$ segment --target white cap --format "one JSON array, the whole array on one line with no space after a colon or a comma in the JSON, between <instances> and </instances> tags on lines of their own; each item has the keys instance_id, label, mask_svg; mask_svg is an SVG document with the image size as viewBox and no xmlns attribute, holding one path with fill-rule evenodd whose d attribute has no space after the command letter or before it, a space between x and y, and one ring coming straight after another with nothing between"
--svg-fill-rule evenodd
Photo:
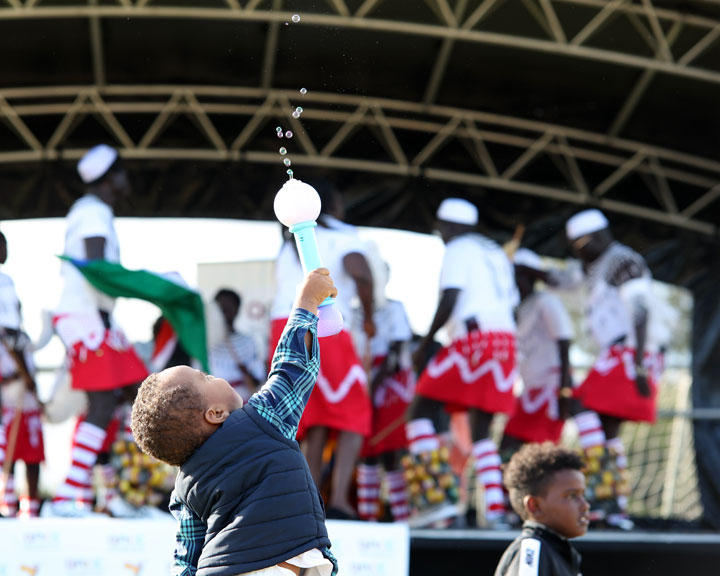
<instances>
[{"instance_id":1,"label":"white cap","mask_svg":"<svg viewBox=\"0 0 720 576\"><path fill-rule=\"evenodd\" d=\"M100 144L90 149L79 161L77 167L78 172L83 182L88 183L92 182L104 176L117 159L118 155L117 151L113 148L104 144Z\"/></svg>"},{"instance_id":2,"label":"white cap","mask_svg":"<svg viewBox=\"0 0 720 576\"><path fill-rule=\"evenodd\" d=\"M567 238L571 241L581 237L607 228L609 223L605 216L598 209L590 209L578 213L571 217L566 223L566 232Z\"/></svg>"},{"instance_id":3,"label":"white cap","mask_svg":"<svg viewBox=\"0 0 720 576\"><path fill-rule=\"evenodd\" d=\"M518 266L524 266L531 269L540 271L544 270L544 266L540 257L534 252L526 248L519 248L515 253L513 259L513 263Z\"/></svg>"},{"instance_id":4,"label":"white cap","mask_svg":"<svg viewBox=\"0 0 720 576\"><path fill-rule=\"evenodd\" d=\"M475 205L466 200L458 198L448 198L442 201L437 211L436 215L439 220L473 226L478 223L478 211Z\"/></svg>"}]
</instances>

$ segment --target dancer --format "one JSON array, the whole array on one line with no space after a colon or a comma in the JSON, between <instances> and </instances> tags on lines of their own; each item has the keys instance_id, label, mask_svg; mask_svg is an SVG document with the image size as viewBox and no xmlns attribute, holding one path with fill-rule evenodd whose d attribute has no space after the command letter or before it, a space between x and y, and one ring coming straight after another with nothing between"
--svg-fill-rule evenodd
<instances>
[{"instance_id":1,"label":"dancer","mask_svg":"<svg viewBox=\"0 0 720 576\"><path fill-rule=\"evenodd\" d=\"M92 513L94 495L91 482L91 473L106 437L106 431L118 403L133 400L138 385L147 374L147 370L112 317L114 299L95 291L72 264L63 261L62 272L64 284L54 319L55 329L66 346L73 389L85 390L88 400L88 409L84 421L78 426L72 440L71 465L67 477L58 489L52 502L43 505L42 516L85 516ZM114 225L113 207L131 192L127 174L115 149L105 145L98 145L89 150L78 163L78 172L86 187L85 195L75 202L67 215L64 254L74 259L104 259L111 262L119 262L120 248Z\"/></svg>"},{"instance_id":2,"label":"dancer","mask_svg":"<svg viewBox=\"0 0 720 576\"><path fill-rule=\"evenodd\" d=\"M627 459L619 433L623 420L651 422L656 418L655 402L657 386L653 364L658 357L648 326L651 313L651 274L643 258L630 248L614 240L607 219L598 209L581 211L566 222L566 234L572 250L582 263L582 273L551 271L547 282L562 288L585 289L588 296L585 307L587 323L594 341L601 351L592 368L575 393L585 410L575 417L581 444L588 458L589 484L595 497L592 502L592 518L623 529L634 527L627 514L628 483L625 477Z\"/></svg>"},{"instance_id":3,"label":"dancer","mask_svg":"<svg viewBox=\"0 0 720 576\"><path fill-rule=\"evenodd\" d=\"M506 425L501 446L501 453L509 452L507 457L525 442L559 441L565 420L570 416L570 401L572 394L572 385L569 352L572 335L572 325L570 317L560 299L552 292L535 290L536 281L542 277L545 269L539 257L528 249L522 248L514 254L515 277L521 300L517 313L518 368L523 382L523 392L516 400L515 410Z\"/></svg>"},{"instance_id":4,"label":"dancer","mask_svg":"<svg viewBox=\"0 0 720 576\"><path fill-rule=\"evenodd\" d=\"M0 271L0 384L2 388L0 395L0 469L2 473L0 480L0 516L10 516L33 517L38 515L40 501L38 492L40 463L44 461L44 447L42 433L42 406L38 399L34 376L35 372L29 337L22 330L21 309L13 280L6 274ZM19 511L15 485L14 466L20 460L25 464L28 493L21 498ZM8 256L7 238L0 231L0 264L5 264Z\"/></svg>"},{"instance_id":5,"label":"dancer","mask_svg":"<svg viewBox=\"0 0 720 576\"><path fill-rule=\"evenodd\" d=\"M491 526L501 521L504 514L502 483L498 450L489 433L494 413L511 413L514 404L513 385L515 378L515 327L513 309L517 301L517 293L510 261L497 243L476 232L478 221L478 209L465 199L449 198L440 203L437 213L437 227L446 245L440 277L441 298L429 331L413 354L416 365L423 358L437 331L445 325L451 342L431 360L419 378L415 398L409 410L407 429L410 451L423 476L426 469L423 462L440 464L429 468L439 470L431 475L435 488L425 495L429 508L422 501L415 501L416 524L431 522L458 513L453 503L457 489L447 477L445 457L439 449L439 440L431 419L436 409L436 402L442 402L448 410L468 411L477 479L484 491L485 511L478 523ZM447 499L437 492L446 492Z\"/></svg>"},{"instance_id":6,"label":"dancer","mask_svg":"<svg viewBox=\"0 0 720 576\"><path fill-rule=\"evenodd\" d=\"M351 488L356 465L364 439L370 433L372 416L367 377L354 346L347 323L339 334L320 339L322 358L318 381L304 413L298 433L314 479L321 486L324 466L323 454L332 437L336 439L328 505L328 519L357 519L357 513L351 502ZM316 234L319 251L327 268L331 270L338 289L336 304L345 319L351 319L351 303L357 295L361 305L363 329L371 338L374 333L373 314L373 278L365 251L365 244L352 226L342 222L343 210L341 195L330 184L324 183L318 190L322 205L322 212L318 219ZM288 239L283 246L276 265L277 291L272 310L270 352L275 349L283 319L290 309L291 298L302 273L298 255L293 243Z\"/></svg>"},{"instance_id":7,"label":"dancer","mask_svg":"<svg viewBox=\"0 0 720 576\"><path fill-rule=\"evenodd\" d=\"M180 467L169 509L179 522L173 572L179 574L243 574L252 572L254 576L299 575L303 568L306 575L328 576L337 572L337 563L331 553L321 498L295 437L300 418L316 381L320 363L317 333L317 307L327 297L334 297L337 292L326 268L308 273L298 292L292 313L275 352L268 382L244 406L242 399L227 382L186 366L170 368L147 378L141 386L132 410L132 431L142 450L160 460Z\"/></svg>"},{"instance_id":8,"label":"dancer","mask_svg":"<svg viewBox=\"0 0 720 576\"><path fill-rule=\"evenodd\" d=\"M369 355L371 360L370 389L373 406L372 430L363 447L362 459L357 468L358 515L364 520L375 521L380 519L381 483L385 482L390 515L393 521L405 521L410 514L405 477L400 458L407 449L407 439L404 427L404 415L414 395L415 379L410 352L412 333L403 304L399 301L383 298L382 305L376 308L374 318L376 333L369 343ZM366 349L367 338L359 326L355 328L359 351Z\"/></svg>"}]
</instances>

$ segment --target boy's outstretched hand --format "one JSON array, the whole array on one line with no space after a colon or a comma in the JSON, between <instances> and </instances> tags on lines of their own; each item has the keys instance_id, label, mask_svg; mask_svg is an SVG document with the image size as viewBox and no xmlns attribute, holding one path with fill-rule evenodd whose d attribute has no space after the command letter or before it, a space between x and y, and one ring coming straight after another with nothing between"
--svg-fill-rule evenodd
<instances>
[{"instance_id":1,"label":"boy's outstretched hand","mask_svg":"<svg viewBox=\"0 0 720 576\"><path fill-rule=\"evenodd\" d=\"M299 285L294 307L300 307L316 315L318 307L327 297L337 297L337 290L329 274L329 270L325 268L319 268L308 273L303 282Z\"/></svg>"}]
</instances>

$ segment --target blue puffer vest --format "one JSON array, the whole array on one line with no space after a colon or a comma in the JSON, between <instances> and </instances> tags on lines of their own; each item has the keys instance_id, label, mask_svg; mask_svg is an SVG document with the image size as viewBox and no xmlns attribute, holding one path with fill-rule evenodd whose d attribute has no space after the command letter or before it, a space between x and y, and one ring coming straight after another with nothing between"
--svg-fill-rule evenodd
<instances>
[{"instance_id":1,"label":"blue puffer vest","mask_svg":"<svg viewBox=\"0 0 720 576\"><path fill-rule=\"evenodd\" d=\"M248 404L243 409L234 411L223 424L181 467L175 482L176 495L207 525L205 542L199 559L197 576L232 576L272 566L313 548L331 546L325 525L323 503L297 441L287 439Z\"/></svg>"}]
</instances>

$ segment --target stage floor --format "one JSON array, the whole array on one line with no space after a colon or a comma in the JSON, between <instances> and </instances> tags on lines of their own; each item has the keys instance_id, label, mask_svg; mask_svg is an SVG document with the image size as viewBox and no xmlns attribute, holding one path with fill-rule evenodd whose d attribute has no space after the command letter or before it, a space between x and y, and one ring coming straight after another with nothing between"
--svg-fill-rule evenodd
<instances>
[{"instance_id":1,"label":"stage floor","mask_svg":"<svg viewBox=\"0 0 720 576\"><path fill-rule=\"evenodd\" d=\"M698 532L645 531L635 530L629 532L596 530L573 542L583 557L582 576L698 576L720 574L720 533L704 531ZM410 576L427 576L465 574L476 576L492 575L499 559L508 544L518 535L519 531L487 531L478 529L448 530L411 530Z\"/></svg>"}]
</instances>

